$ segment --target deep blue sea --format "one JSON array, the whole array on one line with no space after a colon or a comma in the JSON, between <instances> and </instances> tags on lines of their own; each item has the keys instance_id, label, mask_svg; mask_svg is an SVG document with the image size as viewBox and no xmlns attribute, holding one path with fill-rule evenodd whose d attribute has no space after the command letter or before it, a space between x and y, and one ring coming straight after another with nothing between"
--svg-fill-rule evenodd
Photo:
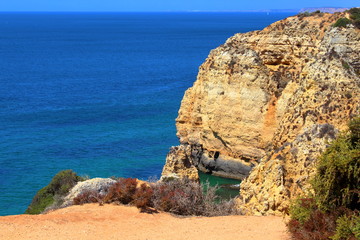
<instances>
[{"instance_id":1,"label":"deep blue sea","mask_svg":"<svg viewBox=\"0 0 360 240\"><path fill-rule=\"evenodd\" d=\"M114 176L146 178L160 175L169 147L178 143L174 121L184 92L196 79L198 68L211 50L224 43L226 39L236 33L262 29L269 24L294 13L267 14L263 13L0 13L0 215L20 214L24 212L38 190L46 185L59 170L72 169L80 175L87 175L91 177L107 177Z\"/></svg>"}]
</instances>

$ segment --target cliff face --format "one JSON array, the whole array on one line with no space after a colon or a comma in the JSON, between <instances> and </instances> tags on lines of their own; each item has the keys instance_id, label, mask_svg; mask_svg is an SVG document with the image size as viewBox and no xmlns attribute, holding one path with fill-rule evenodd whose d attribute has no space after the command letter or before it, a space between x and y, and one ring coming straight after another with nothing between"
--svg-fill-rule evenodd
<instances>
[{"instance_id":1,"label":"cliff face","mask_svg":"<svg viewBox=\"0 0 360 240\"><path fill-rule=\"evenodd\" d=\"M288 199L306 190L307 186L306 181L314 171L314 162L319 154L326 146L327 141L335 137L337 131L344 129L348 120L360 112L360 30L353 28L331 28L332 24L346 13L320 14L307 17L291 17L273 24L263 30L233 36L223 45L212 51L201 68L194 86L187 90L183 99L176 122L177 132L182 147L188 149L187 159L194 166L203 171L222 176L241 179L247 177L241 184L241 196L240 207L249 214L265 214L286 211L288 206ZM167 165L176 158L176 154L169 153ZM172 170L168 168L163 174L168 174Z\"/></svg>"}]
</instances>

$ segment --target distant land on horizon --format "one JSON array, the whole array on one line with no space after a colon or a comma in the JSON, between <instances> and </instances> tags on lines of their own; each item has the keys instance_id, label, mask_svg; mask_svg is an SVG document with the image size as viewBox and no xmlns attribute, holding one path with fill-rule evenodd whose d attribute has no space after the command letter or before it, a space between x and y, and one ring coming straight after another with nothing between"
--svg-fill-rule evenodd
<instances>
[{"instance_id":1,"label":"distant land on horizon","mask_svg":"<svg viewBox=\"0 0 360 240\"><path fill-rule=\"evenodd\" d=\"M321 7L317 8L314 7L310 8L304 8L299 11L302 12L311 12L318 11L325 12L329 13L342 12L349 9L349 8L333 7Z\"/></svg>"},{"instance_id":2,"label":"distant land on horizon","mask_svg":"<svg viewBox=\"0 0 360 240\"><path fill-rule=\"evenodd\" d=\"M250 10L240 10L220 11L212 11L215 12L266 12L273 13L292 12L312 12L320 10L322 12L334 13L335 12L341 12L349 9L350 8L342 7L305 7L307 8L297 9L270 9ZM204 11L198 10L194 10L189 12L212 12L210 11Z\"/></svg>"},{"instance_id":3,"label":"distant land on horizon","mask_svg":"<svg viewBox=\"0 0 360 240\"><path fill-rule=\"evenodd\" d=\"M274 13L299 12L312 12L320 10L322 12L332 13L336 12L340 12L350 9L346 7L305 7L307 8L297 9L269 9L247 10L193 10L175 11L171 10L165 11L0 11L0 13L3 12L57 12L72 12L76 13L77 12L81 13L84 12L84 13L89 12L105 12L103 13L110 12L140 12L138 13L145 12L162 12L166 13L177 12L211 12L228 13L226 12L233 13L239 12L250 13Z\"/></svg>"}]
</instances>

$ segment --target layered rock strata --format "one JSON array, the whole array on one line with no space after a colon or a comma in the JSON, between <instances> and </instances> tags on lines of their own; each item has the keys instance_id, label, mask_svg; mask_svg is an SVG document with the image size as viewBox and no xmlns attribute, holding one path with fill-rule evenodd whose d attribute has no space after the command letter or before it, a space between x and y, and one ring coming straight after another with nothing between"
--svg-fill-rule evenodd
<instances>
[{"instance_id":1,"label":"layered rock strata","mask_svg":"<svg viewBox=\"0 0 360 240\"><path fill-rule=\"evenodd\" d=\"M197 79L193 86L186 91L176 120L177 134L181 144L177 149L187 149L188 154L182 154L178 157L178 151L170 151L165 168L168 175L172 170L173 162L181 158L183 162L191 163L176 172L181 176L187 176L186 169L196 167L202 171L226 177L241 179L246 178L241 185L240 207L249 214L272 214L287 211L289 199L307 190L307 179L314 173L314 164L320 152L324 150L328 141L335 137L337 131L344 130L349 119L360 113L360 30L350 26L346 28L333 28L332 24L341 17L345 17L346 13L316 14L307 17L301 16L290 17L275 23L262 30L236 35L228 39L225 44L212 51L200 68Z\"/></svg>"}]
</instances>

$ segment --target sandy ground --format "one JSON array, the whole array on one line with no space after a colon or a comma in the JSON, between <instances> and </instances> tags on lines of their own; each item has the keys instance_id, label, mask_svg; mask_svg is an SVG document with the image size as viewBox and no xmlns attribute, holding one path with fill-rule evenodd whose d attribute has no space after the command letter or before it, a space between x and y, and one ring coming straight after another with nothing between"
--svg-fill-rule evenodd
<instances>
[{"instance_id":1,"label":"sandy ground","mask_svg":"<svg viewBox=\"0 0 360 240\"><path fill-rule=\"evenodd\" d=\"M286 232L286 227L283 218L274 216L264 217L248 216L204 217L197 217L179 218L166 213L149 214L145 213L141 213L134 207L108 205L102 206L95 204L89 204L81 206L75 206L51 212L47 214L34 216L28 215L20 215L0 217L0 240L13 239L22 239L53 240L66 239L89 240L93 239L100 240L114 239L129 240L184 240L188 239L201 240L287 240L291 239Z\"/></svg>"}]
</instances>

